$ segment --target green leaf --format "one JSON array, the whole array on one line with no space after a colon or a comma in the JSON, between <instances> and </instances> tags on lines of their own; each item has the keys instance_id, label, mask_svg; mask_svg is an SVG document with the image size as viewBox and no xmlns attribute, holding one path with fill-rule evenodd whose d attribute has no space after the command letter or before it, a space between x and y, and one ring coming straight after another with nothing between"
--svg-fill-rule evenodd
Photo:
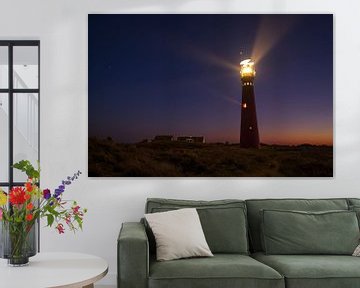
<instances>
[{"instance_id":1,"label":"green leaf","mask_svg":"<svg viewBox=\"0 0 360 288\"><path fill-rule=\"evenodd\" d=\"M77 222L80 229L82 230L82 223L83 225L82 221L83 222L81 218L77 216L74 217L74 218L76 222Z\"/></svg>"},{"instance_id":2,"label":"green leaf","mask_svg":"<svg viewBox=\"0 0 360 288\"><path fill-rule=\"evenodd\" d=\"M13 163L13 167L25 173L30 178L37 179L37 181L40 177L40 168L36 169L33 166L30 161L26 160L22 160L18 162L14 164Z\"/></svg>"},{"instance_id":3,"label":"green leaf","mask_svg":"<svg viewBox=\"0 0 360 288\"><path fill-rule=\"evenodd\" d=\"M50 226L51 227L54 221L54 216L50 214L48 214L47 217L47 222L48 226Z\"/></svg>"}]
</instances>

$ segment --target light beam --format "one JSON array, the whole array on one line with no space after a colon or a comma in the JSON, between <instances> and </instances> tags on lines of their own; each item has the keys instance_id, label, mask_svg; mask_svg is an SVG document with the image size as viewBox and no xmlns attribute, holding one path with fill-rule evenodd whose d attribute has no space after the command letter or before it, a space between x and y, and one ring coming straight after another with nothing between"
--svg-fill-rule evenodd
<instances>
[{"instance_id":1,"label":"light beam","mask_svg":"<svg viewBox=\"0 0 360 288\"><path fill-rule=\"evenodd\" d=\"M276 19L276 15L270 15L268 16L264 15L261 20L258 29L258 31L256 35L255 42L252 53L252 59L258 64L267 54L291 29L295 25L296 21L294 15L280 15ZM276 33L273 32L276 31Z\"/></svg>"}]
</instances>

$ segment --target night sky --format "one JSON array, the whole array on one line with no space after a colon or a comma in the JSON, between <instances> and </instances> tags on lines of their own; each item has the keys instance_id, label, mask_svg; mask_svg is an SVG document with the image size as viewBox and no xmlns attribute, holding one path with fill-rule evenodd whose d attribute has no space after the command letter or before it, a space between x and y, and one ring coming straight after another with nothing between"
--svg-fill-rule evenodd
<instances>
[{"instance_id":1,"label":"night sky","mask_svg":"<svg viewBox=\"0 0 360 288\"><path fill-rule=\"evenodd\" d=\"M255 96L260 138L261 143L276 144L333 144L333 15L89 15L89 137L110 137L119 142L131 143L152 138L156 135L193 136L205 136L207 142L239 142L240 121L241 81L239 73L239 61L251 57L256 60Z\"/></svg>"}]
</instances>

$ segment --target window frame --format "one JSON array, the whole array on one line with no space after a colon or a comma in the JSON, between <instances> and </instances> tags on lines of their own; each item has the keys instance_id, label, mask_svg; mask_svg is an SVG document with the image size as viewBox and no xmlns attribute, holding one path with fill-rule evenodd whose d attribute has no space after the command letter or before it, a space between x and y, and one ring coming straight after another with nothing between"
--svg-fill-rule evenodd
<instances>
[{"instance_id":1,"label":"window frame","mask_svg":"<svg viewBox=\"0 0 360 288\"><path fill-rule=\"evenodd\" d=\"M8 144L8 177L6 182L0 182L0 187L5 187L10 191L12 187L17 186L23 186L26 182L20 182L14 181L14 174L12 166L14 163L14 104L14 94L19 93L36 93L38 96L38 109L37 113L38 121L37 125L38 133L37 137L38 145L38 151L37 160L40 161L40 40L0 40L0 47L8 47L8 88L0 88L0 93L6 93L8 98ZM37 47L38 51L38 82L37 88L22 89L14 88L14 64L13 53L14 47L18 47L20 46ZM38 252L40 245L40 229L38 229Z\"/></svg>"},{"instance_id":2,"label":"window frame","mask_svg":"<svg viewBox=\"0 0 360 288\"><path fill-rule=\"evenodd\" d=\"M8 157L8 181L4 182L0 182L0 187L6 187L10 190L13 186L21 186L26 182L18 182L14 181L13 168L12 168L14 156L13 154L14 150L14 139L13 135L14 121L14 104L14 94L19 93L36 93L38 96L38 155L38 161L40 161L40 40L0 40L0 47L8 47L8 88L0 88L0 93L6 93L8 96L8 104L9 109L8 114L9 121L8 134L9 138ZM18 46L23 46L38 47L38 87L36 88L23 89L13 88L14 83L13 74L14 69L13 60L13 49Z\"/></svg>"}]
</instances>

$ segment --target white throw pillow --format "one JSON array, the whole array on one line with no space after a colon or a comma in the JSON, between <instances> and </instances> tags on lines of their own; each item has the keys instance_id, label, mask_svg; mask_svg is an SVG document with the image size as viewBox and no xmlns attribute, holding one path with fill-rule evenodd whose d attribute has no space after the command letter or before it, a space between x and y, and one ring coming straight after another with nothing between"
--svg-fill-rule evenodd
<instances>
[{"instance_id":1,"label":"white throw pillow","mask_svg":"<svg viewBox=\"0 0 360 288\"><path fill-rule=\"evenodd\" d=\"M145 214L145 217L155 237L156 242L157 260L159 261L172 260L182 258L208 256L213 256L206 241L198 214L195 208L186 208L177 210L159 213Z\"/></svg>"},{"instance_id":2,"label":"white throw pillow","mask_svg":"<svg viewBox=\"0 0 360 288\"><path fill-rule=\"evenodd\" d=\"M352 255L353 256L360 257L360 243L355 249Z\"/></svg>"}]
</instances>

